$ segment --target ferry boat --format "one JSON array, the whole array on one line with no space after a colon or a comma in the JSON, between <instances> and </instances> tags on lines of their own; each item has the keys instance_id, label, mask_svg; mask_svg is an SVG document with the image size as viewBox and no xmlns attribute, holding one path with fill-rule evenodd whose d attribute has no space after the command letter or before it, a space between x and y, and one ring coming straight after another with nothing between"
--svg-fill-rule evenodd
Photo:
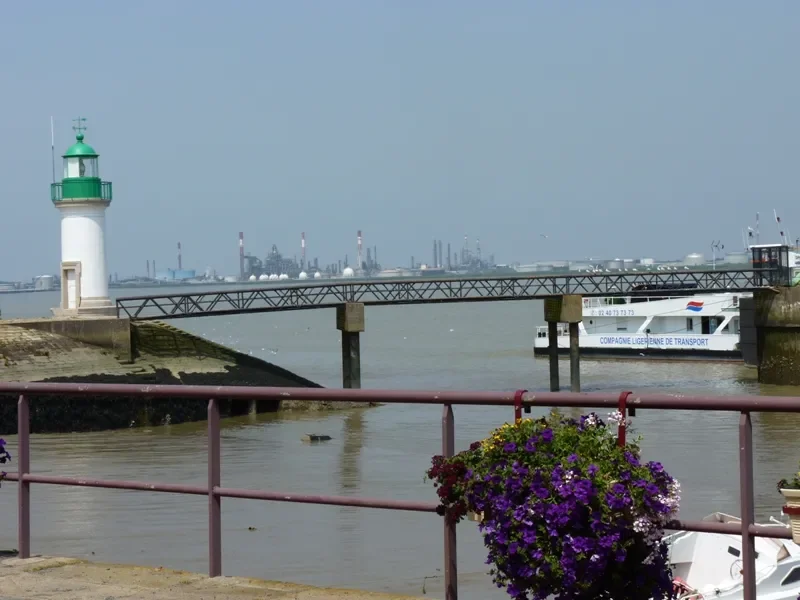
<instances>
[{"instance_id":1,"label":"ferry boat","mask_svg":"<svg viewBox=\"0 0 800 600\"><path fill-rule=\"evenodd\" d=\"M581 356L614 357L622 356L664 358L711 358L729 360L741 360L740 342L739 298L753 295L745 293L693 294L684 292L672 296L652 297L635 296L627 297L591 297L583 299L582 321L579 325L579 345ZM549 352L548 325L538 327L534 347L534 356L547 356ZM558 324L558 349L561 354L569 353L569 337L567 324Z\"/></svg>"}]
</instances>

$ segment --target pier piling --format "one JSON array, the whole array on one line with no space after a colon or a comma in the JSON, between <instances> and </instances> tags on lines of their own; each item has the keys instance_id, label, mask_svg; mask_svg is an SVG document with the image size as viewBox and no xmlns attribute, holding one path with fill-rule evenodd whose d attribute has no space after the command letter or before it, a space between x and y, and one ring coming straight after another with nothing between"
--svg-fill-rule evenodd
<instances>
[{"instance_id":1,"label":"pier piling","mask_svg":"<svg viewBox=\"0 0 800 600\"><path fill-rule=\"evenodd\" d=\"M550 385L550 392L556 392L560 390L559 373L559 364L558 360L559 356L558 343L558 322L554 321L548 321L548 338Z\"/></svg>"},{"instance_id":2,"label":"pier piling","mask_svg":"<svg viewBox=\"0 0 800 600\"><path fill-rule=\"evenodd\" d=\"M343 389L361 389L360 341L360 333L365 330L364 303L345 303L337 307L337 328L341 332Z\"/></svg>"},{"instance_id":3,"label":"pier piling","mask_svg":"<svg viewBox=\"0 0 800 600\"><path fill-rule=\"evenodd\" d=\"M570 388L571 392L580 392L581 385L580 382L580 361L579 338L579 323L574 322L569 323L570 367Z\"/></svg>"},{"instance_id":4,"label":"pier piling","mask_svg":"<svg viewBox=\"0 0 800 600\"><path fill-rule=\"evenodd\" d=\"M544 317L548 325L548 338L550 381L550 391L556 392L560 390L558 359L559 353L559 323L567 323L569 332L570 380L570 387L572 392L580 392L580 362L579 339L579 324L582 320L582 311L583 301L581 295L565 295L546 298L544 302Z\"/></svg>"}]
</instances>

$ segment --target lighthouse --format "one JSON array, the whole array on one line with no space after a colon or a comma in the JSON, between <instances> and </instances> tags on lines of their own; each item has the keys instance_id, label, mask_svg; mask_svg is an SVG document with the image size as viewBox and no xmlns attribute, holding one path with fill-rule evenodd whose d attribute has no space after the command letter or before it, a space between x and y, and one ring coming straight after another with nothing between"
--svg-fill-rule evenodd
<instances>
[{"instance_id":1,"label":"lighthouse","mask_svg":"<svg viewBox=\"0 0 800 600\"><path fill-rule=\"evenodd\" d=\"M61 214L61 301L59 307L53 309L54 314L64 316L115 315L116 311L109 297L105 247L105 212L112 199L112 183L100 180L98 161L99 156L93 148L84 141L85 119L80 117L75 120L76 141L63 155L63 181L51 184L51 200Z\"/></svg>"}]
</instances>

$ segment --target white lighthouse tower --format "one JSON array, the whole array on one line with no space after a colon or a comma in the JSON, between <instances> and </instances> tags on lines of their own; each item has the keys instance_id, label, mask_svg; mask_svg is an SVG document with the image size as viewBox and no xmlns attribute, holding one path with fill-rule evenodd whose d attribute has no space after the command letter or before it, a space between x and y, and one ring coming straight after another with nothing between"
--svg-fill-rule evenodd
<instances>
[{"instance_id":1,"label":"white lighthouse tower","mask_svg":"<svg viewBox=\"0 0 800 600\"><path fill-rule=\"evenodd\" d=\"M59 307L53 309L54 314L62 316L115 315L116 311L109 297L105 247L105 211L112 199L112 183L101 181L99 174L98 155L93 148L84 142L85 118L75 119L76 142L63 154L64 172L62 181L51 185L51 199L61 215L61 302Z\"/></svg>"}]
</instances>

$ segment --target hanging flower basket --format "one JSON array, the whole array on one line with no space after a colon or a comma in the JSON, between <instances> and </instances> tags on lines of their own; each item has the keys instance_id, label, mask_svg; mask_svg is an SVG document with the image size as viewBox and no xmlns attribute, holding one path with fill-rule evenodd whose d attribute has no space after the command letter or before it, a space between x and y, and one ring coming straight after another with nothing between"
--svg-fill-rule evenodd
<instances>
[{"instance_id":1,"label":"hanging flower basket","mask_svg":"<svg viewBox=\"0 0 800 600\"><path fill-rule=\"evenodd\" d=\"M622 415L613 412L608 427L594 412L578 420L562 418L555 414L539 420L524 419L493 431L487 439L472 444L469 449L452 457L434 456L427 475L434 483L441 503L436 511L452 524L466 517L477 522L483 537L494 582L516 600L542 600L554 596L576 600L607 598L638 600L673 597L673 579L663 538L665 525L676 516L679 504L679 485L658 462L641 463L637 438L619 446L615 432Z\"/></svg>"}]
</instances>

